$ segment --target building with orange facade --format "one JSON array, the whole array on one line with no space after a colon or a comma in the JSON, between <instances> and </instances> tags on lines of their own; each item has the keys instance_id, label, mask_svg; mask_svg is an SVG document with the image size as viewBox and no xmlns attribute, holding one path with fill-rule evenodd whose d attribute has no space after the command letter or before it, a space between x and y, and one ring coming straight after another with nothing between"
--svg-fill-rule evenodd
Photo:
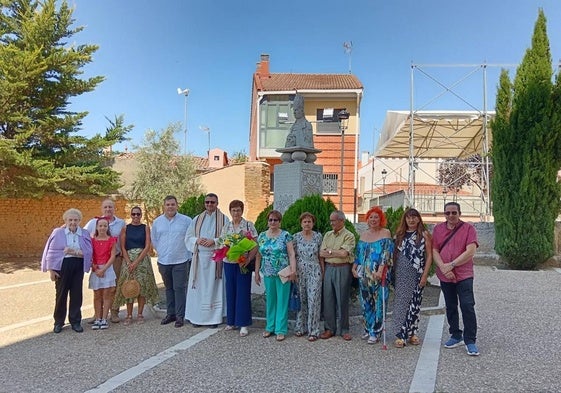
<instances>
[{"instance_id":1,"label":"building with orange facade","mask_svg":"<svg viewBox=\"0 0 561 393\"><path fill-rule=\"evenodd\" d=\"M321 150L315 163L323 166L323 196L329 198L351 218L356 213L357 163L360 129L360 107L363 95L363 86L356 76L349 74L316 74L270 73L269 55L262 55L253 77L250 121L250 138L249 157L250 161L266 161L270 166L272 188L274 183L274 166L281 163L280 156L276 149L285 147L286 137L294 120L293 107L293 100L296 93L303 95L305 102L304 110L306 119L313 125L314 147ZM339 114L344 108L349 114L348 120L339 121Z\"/></svg>"}]
</instances>

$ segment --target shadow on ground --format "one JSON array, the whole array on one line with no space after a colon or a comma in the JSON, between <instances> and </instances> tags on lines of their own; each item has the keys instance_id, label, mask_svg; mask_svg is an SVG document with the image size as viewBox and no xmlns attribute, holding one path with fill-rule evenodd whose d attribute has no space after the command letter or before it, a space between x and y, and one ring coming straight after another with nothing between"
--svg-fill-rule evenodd
<instances>
[{"instance_id":1,"label":"shadow on ground","mask_svg":"<svg viewBox=\"0 0 561 393\"><path fill-rule=\"evenodd\" d=\"M38 271L40 270L40 262L41 258L37 256L35 257L10 257L0 256L0 273L8 274L12 274L17 271L27 269Z\"/></svg>"}]
</instances>

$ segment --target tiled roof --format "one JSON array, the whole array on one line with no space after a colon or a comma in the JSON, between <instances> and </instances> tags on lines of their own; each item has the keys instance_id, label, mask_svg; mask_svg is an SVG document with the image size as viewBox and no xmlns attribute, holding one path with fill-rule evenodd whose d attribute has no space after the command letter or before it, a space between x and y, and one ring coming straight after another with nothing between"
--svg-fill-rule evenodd
<instances>
[{"instance_id":1,"label":"tiled roof","mask_svg":"<svg viewBox=\"0 0 561 393\"><path fill-rule=\"evenodd\" d=\"M260 77L261 86L263 91L307 90L330 90L353 89L363 89L362 83L354 75L348 74L304 74L282 73L272 73L267 77Z\"/></svg>"},{"instance_id":2,"label":"tiled roof","mask_svg":"<svg viewBox=\"0 0 561 393\"><path fill-rule=\"evenodd\" d=\"M386 194L389 194L400 191L408 191L408 182L393 182L385 184L385 186L377 186L371 191L376 194L381 194L385 191ZM443 187L442 185L431 184L425 183L415 183L415 193L418 194L442 195ZM460 189L456 194L466 196L470 195L472 194L464 190ZM448 192L449 196L454 194L453 190L449 190ZM368 195L370 191L365 191L365 194Z\"/></svg>"}]
</instances>

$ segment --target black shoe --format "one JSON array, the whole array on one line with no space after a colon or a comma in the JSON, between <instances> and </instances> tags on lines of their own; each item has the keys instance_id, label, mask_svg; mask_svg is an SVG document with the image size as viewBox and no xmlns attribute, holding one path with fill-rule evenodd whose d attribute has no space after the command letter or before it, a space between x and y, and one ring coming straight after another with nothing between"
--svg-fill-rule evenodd
<instances>
[{"instance_id":1,"label":"black shoe","mask_svg":"<svg viewBox=\"0 0 561 393\"><path fill-rule=\"evenodd\" d=\"M165 325L170 323L176 321L176 316L174 315L166 315L166 317L161 320L161 325Z\"/></svg>"},{"instance_id":2,"label":"black shoe","mask_svg":"<svg viewBox=\"0 0 561 393\"><path fill-rule=\"evenodd\" d=\"M200 328L201 326L201 325L193 323L192 322L192 326L195 328Z\"/></svg>"},{"instance_id":3,"label":"black shoe","mask_svg":"<svg viewBox=\"0 0 561 393\"><path fill-rule=\"evenodd\" d=\"M73 330L78 333L82 333L84 330L82 326L80 325L82 324L77 323L76 324L72 324L72 330Z\"/></svg>"},{"instance_id":4,"label":"black shoe","mask_svg":"<svg viewBox=\"0 0 561 393\"><path fill-rule=\"evenodd\" d=\"M184 321L181 319L179 319L175 321L175 328L179 328L184 326Z\"/></svg>"},{"instance_id":5,"label":"black shoe","mask_svg":"<svg viewBox=\"0 0 561 393\"><path fill-rule=\"evenodd\" d=\"M58 324L55 324L53 330L54 333L60 333L62 330L62 325Z\"/></svg>"},{"instance_id":6,"label":"black shoe","mask_svg":"<svg viewBox=\"0 0 561 393\"><path fill-rule=\"evenodd\" d=\"M214 329L215 329L219 326L215 324L214 325L210 325L209 328Z\"/></svg>"}]
</instances>

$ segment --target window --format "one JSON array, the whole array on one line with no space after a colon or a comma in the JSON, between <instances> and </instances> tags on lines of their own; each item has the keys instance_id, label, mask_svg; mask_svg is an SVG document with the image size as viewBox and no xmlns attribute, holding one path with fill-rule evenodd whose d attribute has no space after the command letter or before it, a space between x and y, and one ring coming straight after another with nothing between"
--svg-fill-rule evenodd
<instances>
[{"instance_id":1,"label":"window","mask_svg":"<svg viewBox=\"0 0 561 393\"><path fill-rule=\"evenodd\" d=\"M275 149L284 147L287 136L291 125L294 121L292 106L289 95L280 95L278 96L265 96L260 104L260 139L260 148L265 149Z\"/></svg>"},{"instance_id":2,"label":"window","mask_svg":"<svg viewBox=\"0 0 561 393\"><path fill-rule=\"evenodd\" d=\"M339 112L345 108L318 108L316 112L316 117L317 121L316 126L316 132L319 134L340 134L341 132L338 117Z\"/></svg>"},{"instance_id":3,"label":"window","mask_svg":"<svg viewBox=\"0 0 561 393\"><path fill-rule=\"evenodd\" d=\"M332 194L337 195L338 193L338 186L339 184L338 179L338 175L336 174L325 174L324 172L323 177L323 193L326 194Z\"/></svg>"}]
</instances>

